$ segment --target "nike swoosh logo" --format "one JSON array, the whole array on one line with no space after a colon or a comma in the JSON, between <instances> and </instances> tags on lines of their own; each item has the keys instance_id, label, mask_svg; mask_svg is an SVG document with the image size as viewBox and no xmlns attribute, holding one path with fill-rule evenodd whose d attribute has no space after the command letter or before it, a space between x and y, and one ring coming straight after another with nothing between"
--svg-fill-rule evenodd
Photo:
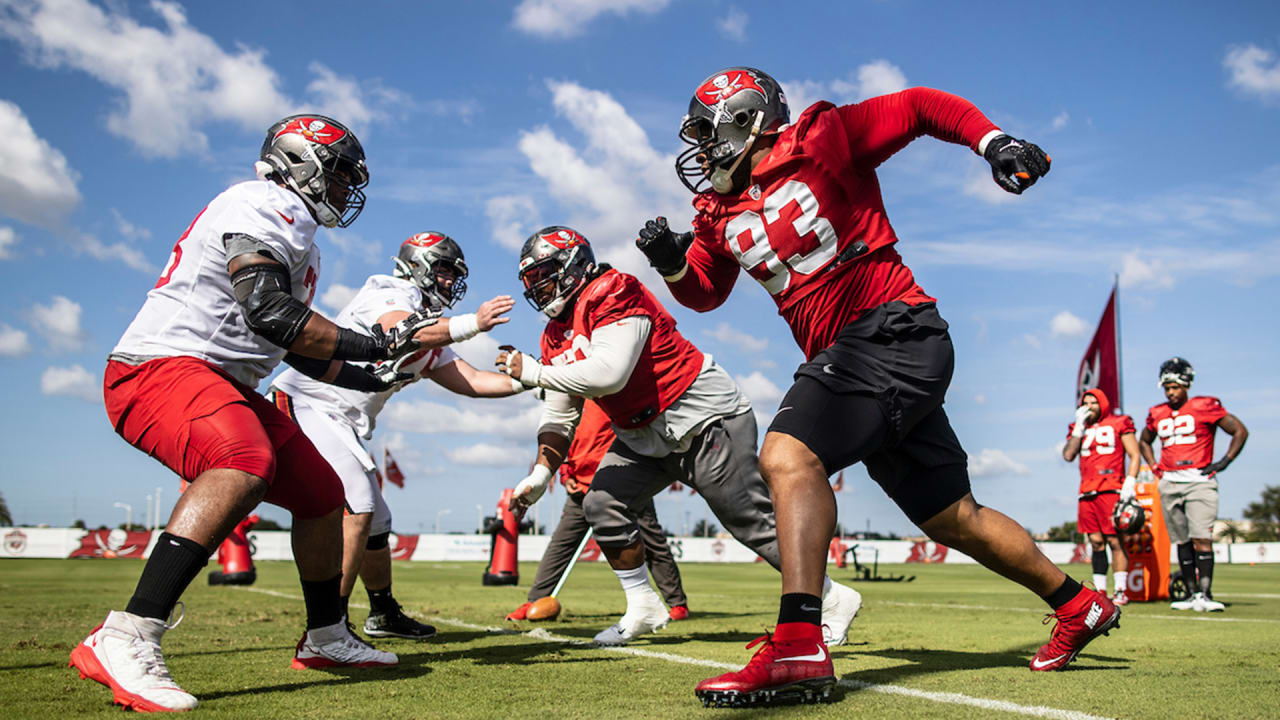
<instances>
[{"instance_id":1,"label":"nike swoosh logo","mask_svg":"<svg viewBox=\"0 0 1280 720\"><path fill-rule=\"evenodd\" d=\"M822 369L825 374L835 375L836 374L833 370L833 365L829 363L824 365Z\"/></svg>"},{"instance_id":2,"label":"nike swoosh logo","mask_svg":"<svg viewBox=\"0 0 1280 720\"><path fill-rule=\"evenodd\" d=\"M286 215L278 210L276 210L277 214L284 219L286 223L290 224L294 224L294 218Z\"/></svg>"},{"instance_id":3,"label":"nike swoosh logo","mask_svg":"<svg viewBox=\"0 0 1280 720\"><path fill-rule=\"evenodd\" d=\"M808 612L816 612L820 610L820 608L809 606L802 604L801 607L802 610Z\"/></svg>"},{"instance_id":4,"label":"nike swoosh logo","mask_svg":"<svg viewBox=\"0 0 1280 720\"><path fill-rule=\"evenodd\" d=\"M815 653L811 655L807 655L795 656L783 658L779 658L777 662L803 661L810 662L823 662L826 658L826 654L822 648L819 646Z\"/></svg>"},{"instance_id":5,"label":"nike swoosh logo","mask_svg":"<svg viewBox=\"0 0 1280 720\"><path fill-rule=\"evenodd\" d=\"M1054 663L1067 656L1063 654L1053 658L1043 661L1037 659L1033 659L1032 664L1037 669L1045 667Z\"/></svg>"}]
</instances>

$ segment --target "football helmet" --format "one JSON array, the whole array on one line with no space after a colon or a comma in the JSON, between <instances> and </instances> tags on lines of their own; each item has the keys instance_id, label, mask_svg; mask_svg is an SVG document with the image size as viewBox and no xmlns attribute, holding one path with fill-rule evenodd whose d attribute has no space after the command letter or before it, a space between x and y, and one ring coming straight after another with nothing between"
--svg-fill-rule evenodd
<instances>
[{"instance_id":1,"label":"football helmet","mask_svg":"<svg viewBox=\"0 0 1280 720\"><path fill-rule=\"evenodd\" d=\"M1180 357L1173 357L1166 361L1160 366L1159 375L1159 383L1162 387L1165 383L1176 383L1189 388L1194 380L1194 369L1188 361Z\"/></svg>"},{"instance_id":2,"label":"football helmet","mask_svg":"<svg viewBox=\"0 0 1280 720\"><path fill-rule=\"evenodd\" d=\"M301 197L314 214L318 222L326 227L348 227L362 211L365 201L363 190L369 179L364 152L360 143L351 131L333 119L320 115L307 114L289 116L273 124L268 130L259 155L282 180Z\"/></svg>"},{"instance_id":3,"label":"football helmet","mask_svg":"<svg viewBox=\"0 0 1280 720\"><path fill-rule=\"evenodd\" d=\"M525 241L520 254L518 274L525 288L524 296L535 309L554 319L563 313L570 300L587 283L588 275L597 267L594 254L587 239L575 230L564 226L548 226L534 233Z\"/></svg>"},{"instance_id":4,"label":"football helmet","mask_svg":"<svg viewBox=\"0 0 1280 720\"><path fill-rule=\"evenodd\" d=\"M680 127L680 138L691 147L679 155L676 161L677 173L683 183L694 193L705 191L708 181L716 192L727 193L733 190L733 174L748 155L757 137L788 123L790 119L788 104L779 84L768 74L750 67L731 67L715 73L702 82L695 91Z\"/></svg>"},{"instance_id":5,"label":"football helmet","mask_svg":"<svg viewBox=\"0 0 1280 720\"><path fill-rule=\"evenodd\" d=\"M445 307L451 307L462 299L466 292L467 286L465 280L469 273L461 248L453 239L439 232L429 231L415 234L403 242L395 259L394 276L408 280L418 287L425 295L429 303ZM452 286L442 279L441 274L450 274L453 279Z\"/></svg>"},{"instance_id":6,"label":"football helmet","mask_svg":"<svg viewBox=\"0 0 1280 720\"><path fill-rule=\"evenodd\" d=\"M1115 505L1113 512L1113 522L1117 531L1126 534L1133 534L1141 531L1146 521L1146 511L1134 498L1126 498Z\"/></svg>"}]
</instances>

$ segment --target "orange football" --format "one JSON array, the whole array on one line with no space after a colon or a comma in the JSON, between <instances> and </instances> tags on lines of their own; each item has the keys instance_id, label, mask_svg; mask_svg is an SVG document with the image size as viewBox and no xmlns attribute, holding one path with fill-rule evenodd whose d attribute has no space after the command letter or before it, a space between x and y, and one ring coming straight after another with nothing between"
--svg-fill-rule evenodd
<instances>
[{"instance_id":1,"label":"orange football","mask_svg":"<svg viewBox=\"0 0 1280 720\"><path fill-rule=\"evenodd\" d=\"M555 620L561 612L561 605L556 598L548 596L534 601L527 612L526 618L531 621Z\"/></svg>"}]
</instances>

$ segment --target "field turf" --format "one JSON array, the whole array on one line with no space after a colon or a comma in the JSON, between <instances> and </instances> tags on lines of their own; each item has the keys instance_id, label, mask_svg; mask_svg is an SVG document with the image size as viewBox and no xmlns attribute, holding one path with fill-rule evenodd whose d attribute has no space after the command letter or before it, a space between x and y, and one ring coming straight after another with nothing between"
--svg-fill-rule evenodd
<instances>
[{"instance_id":1,"label":"field turf","mask_svg":"<svg viewBox=\"0 0 1280 720\"><path fill-rule=\"evenodd\" d=\"M391 639L375 643L400 655L398 669L330 672L292 670L288 665L305 620L293 565L266 561L252 589L205 586L201 578L185 595L186 620L165 638L164 650L175 679L202 701L197 715L212 718L484 718L755 717L762 712L703 709L691 691L698 680L742 665L751 655L743 646L775 622L778 576L765 565L682 565L692 616L619 651L585 644L625 609L616 579L604 564L579 565L561 596L566 612L555 623L503 623L504 614L522 602L535 566L521 564L522 587L481 587L481 564L396 563L394 592L408 611L438 626L439 637L426 643ZM1280 566L1218 566L1214 594L1229 605L1224 614L1174 613L1165 603L1124 607L1120 630L1095 641L1064 673L1031 673L1026 665L1051 628L1040 624L1046 608L1036 597L974 565L881 567L881 572L916 574L910 583L849 583L865 595L864 610L852 627L849 644L832 650L842 689L833 704L784 707L767 712L770 717L982 718L1001 717L1280 718ZM0 567L0 713L5 719L117 716L108 690L67 668L68 653L111 608L123 608L141 569L141 561L3 560ZM358 626L365 617L363 589L358 584L351 615ZM1088 578L1088 566L1067 568L1078 579ZM847 581L853 573L832 568L833 578Z\"/></svg>"}]
</instances>

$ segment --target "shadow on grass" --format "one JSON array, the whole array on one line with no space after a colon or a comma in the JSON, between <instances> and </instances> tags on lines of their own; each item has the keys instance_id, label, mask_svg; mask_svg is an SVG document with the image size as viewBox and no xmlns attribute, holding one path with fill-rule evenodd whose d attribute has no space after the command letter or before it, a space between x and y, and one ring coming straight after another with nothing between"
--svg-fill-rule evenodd
<instances>
[{"instance_id":1,"label":"shadow on grass","mask_svg":"<svg viewBox=\"0 0 1280 720\"><path fill-rule=\"evenodd\" d=\"M223 698L270 693L291 693L315 687L329 686L367 681L381 681L421 677L430 673L432 669L421 662L407 662L402 656L400 665L390 668L336 668L306 671L306 676L300 673L300 677L311 678L294 682L257 686L217 692L201 693L199 700L206 702Z\"/></svg>"},{"instance_id":2,"label":"shadow on grass","mask_svg":"<svg viewBox=\"0 0 1280 720\"><path fill-rule=\"evenodd\" d=\"M1039 646L1026 645L993 652L971 652L931 649L891 649L842 653L849 660L861 655L905 661L911 664L844 674L841 679L872 683L892 683L924 675L947 672L996 668L1010 668L1027 669L1029 660ZM1089 671L1129 670L1128 659L1085 653L1080 657L1090 662L1084 665L1079 665L1079 659L1063 670L1072 672ZM1097 660L1108 664L1102 665L1094 664Z\"/></svg>"}]
</instances>

